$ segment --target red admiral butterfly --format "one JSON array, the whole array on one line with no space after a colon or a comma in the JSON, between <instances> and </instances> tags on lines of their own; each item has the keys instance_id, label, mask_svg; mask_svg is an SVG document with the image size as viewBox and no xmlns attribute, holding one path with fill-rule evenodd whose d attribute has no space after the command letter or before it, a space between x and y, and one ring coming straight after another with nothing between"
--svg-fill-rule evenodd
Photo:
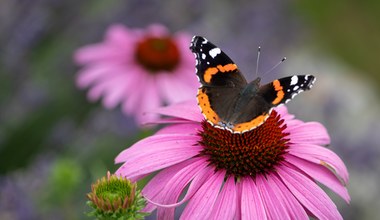
<instances>
[{"instance_id":1,"label":"red admiral butterfly","mask_svg":"<svg viewBox=\"0 0 380 220\"><path fill-rule=\"evenodd\" d=\"M236 65L222 50L211 43L205 38L198 36L194 36L192 40L190 48L196 57L196 73L201 84L200 88L198 89L197 100L205 119L212 125L218 128L226 129L234 133L243 133L254 129L264 123L269 116L272 109L280 104L289 102L294 96L303 91L310 89L315 81L315 77L311 75L296 75L274 80L273 82L260 86L260 77L248 83Z\"/></svg>"}]
</instances>

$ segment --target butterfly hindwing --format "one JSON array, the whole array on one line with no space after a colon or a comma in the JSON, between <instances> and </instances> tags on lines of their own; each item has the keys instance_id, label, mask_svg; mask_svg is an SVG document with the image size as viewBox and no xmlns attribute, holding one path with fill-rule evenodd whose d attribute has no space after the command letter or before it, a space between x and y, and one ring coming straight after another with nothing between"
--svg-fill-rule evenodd
<instances>
[{"instance_id":1,"label":"butterfly hindwing","mask_svg":"<svg viewBox=\"0 0 380 220\"><path fill-rule=\"evenodd\" d=\"M310 89L315 81L315 77L311 75L295 75L286 77L274 80L274 81L265 85L261 86L257 94L261 96L274 107L280 104L286 103L292 99L298 94L302 92Z\"/></svg>"}]
</instances>

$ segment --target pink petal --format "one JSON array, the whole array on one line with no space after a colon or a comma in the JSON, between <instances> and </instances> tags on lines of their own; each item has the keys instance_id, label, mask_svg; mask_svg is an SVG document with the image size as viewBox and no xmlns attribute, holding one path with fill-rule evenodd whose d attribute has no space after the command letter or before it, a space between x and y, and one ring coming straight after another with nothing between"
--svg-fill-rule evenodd
<instances>
[{"instance_id":1,"label":"pink petal","mask_svg":"<svg viewBox=\"0 0 380 220\"><path fill-rule=\"evenodd\" d=\"M197 86L191 87L187 85L189 85L189 81L187 80L180 79L184 77L177 76L179 75L174 76L171 74L161 74L157 76L160 83L160 92L161 96L165 97L168 103L174 103L186 100L187 99L195 99L197 91ZM194 81L196 80L195 73L194 75ZM192 80L191 82L190 80L190 85L191 85ZM194 82L193 83L195 86Z\"/></svg>"},{"instance_id":2,"label":"pink petal","mask_svg":"<svg viewBox=\"0 0 380 220\"><path fill-rule=\"evenodd\" d=\"M175 104L165 107L160 108L154 111L156 113L161 114L167 116L186 119L192 121L199 122L203 120L204 118L200 111L195 99L194 100L190 100L188 101Z\"/></svg>"},{"instance_id":3,"label":"pink petal","mask_svg":"<svg viewBox=\"0 0 380 220\"><path fill-rule=\"evenodd\" d=\"M192 121L189 121L185 119L179 118L158 118L156 119L152 119L151 121L147 122L145 122L146 125L150 125L163 124L196 124Z\"/></svg>"},{"instance_id":4,"label":"pink petal","mask_svg":"<svg viewBox=\"0 0 380 220\"><path fill-rule=\"evenodd\" d=\"M207 164L204 158L198 157L197 158L193 158L172 166L165 169L160 172L146 185L142 191L142 194L147 198L158 203L165 204L169 204L174 203L180 194L184 188L197 173L204 168ZM148 204L144 211L151 212L156 206L152 204Z\"/></svg>"},{"instance_id":5,"label":"pink petal","mask_svg":"<svg viewBox=\"0 0 380 220\"><path fill-rule=\"evenodd\" d=\"M348 182L348 172L346 167L343 162L335 153L328 149L317 145L309 144L291 144L288 150L290 154L317 164L322 165L328 168L333 172L340 178L342 178L342 180L346 185Z\"/></svg>"},{"instance_id":6,"label":"pink petal","mask_svg":"<svg viewBox=\"0 0 380 220\"><path fill-rule=\"evenodd\" d=\"M297 126L301 124L302 124L306 123L302 121L297 119L293 119L291 120L285 120L285 124L287 125L287 128L291 128L294 126ZM285 132L289 132L287 131L289 130L285 129Z\"/></svg>"},{"instance_id":7,"label":"pink petal","mask_svg":"<svg viewBox=\"0 0 380 220\"><path fill-rule=\"evenodd\" d=\"M190 165L194 163L194 164L198 164L195 158L193 158L174 165L162 170L156 175L147 183L142 191L142 195L147 198L154 201L161 202L162 193L161 193L163 189L167 184L168 181L181 170L188 167ZM152 212L155 208L156 206L152 204L148 203L148 205L144 208L143 212Z\"/></svg>"},{"instance_id":8,"label":"pink petal","mask_svg":"<svg viewBox=\"0 0 380 220\"><path fill-rule=\"evenodd\" d=\"M129 85L131 82L131 80L129 78L121 76L122 77L115 78L120 81L114 83L114 86L109 89L108 89L107 93L104 98L103 103L106 108L113 108L117 106L118 104L122 102L126 95L129 91Z\"/></svg>"},{"instance_id":9,"label":"pink petal","mask_svg":"<svg viewBox=\"0 0 380 220\"><path fill-rule=\"evenodd\" d=\"M276 111L280 114L282 119L289 120L290 120L294 119L294 115L288 113L287 107L284 105L279 105L281 106L277 106L277 107L273 109Z\"/></svg>"},{"instance_id":10,"label":"pink petal","mask_svg":"<svg viewBox=\"0 0 380 220\"><path fill-rule=\"evenodd\" d=\"M333 173L325 167L305 160L288 154L285 157L288 162L294 165L302 170L313 178L331 189L339 195L348 203L349 203L350 199L347 189Z\"/></svg>"},{"instance_id":11,"label":"pink petal","mask_svg":"<svg viewBox=\"0 0 380 220\"><path fill-rule=\"evenodd\" d=\"M141 99L143 95L144 91L140 84L138 83L142 82L146 82L147 80L147 76L144 72L140 72L137 68L132 71L134 72L130 72L131 78L133 75L133 82L135 82L130 85L130 91L128 95L128 97L123 104L122 109L125 113L130 114L132 113L141 114ZM143 85L146 86L150 86L148 85Z\"/></svg>"},{"instance_id":12,"label":"pink petal","mask_svg":"<svg viewBox=\"0 0 380 220\"><path fill-rule=\"evenodd\" d=\"M198 133L201 129L201 125L198 123L186 123L182 124L178 124L170 125L166 126L155 133L157 134L181 134L194 135Z\"/></svg>"},{"instance_id":13,"label":"pink petal","mask_svg":"<svg viewBox=\"0 0 380 220\"><path fill-rule=\"evenodd\" d=\"M286 206L285 201L281 201L274 192L272 188L273 186L269 184L267 180L263 177L263 176L259 175L256 178L256 183L259 193L260 191L261 198L265 207L265 209L269 219L291 219L287 210Z\"/></svg>"},{"instance_id":14,"label":"pink petal","mask_svg":"<svg viewBox=\"0 0 380 220\"><path fill-rule=\"evenodd\" d=\"M282 166L278 166L277 169L278 173L282 180L288 188L301 204L314 215L317 219L342 219L342 217L337 209L335 205L323 190L317 185L307 177L292 169L288 167Z\"/></svg>"},{"instance_id":15,"label":"pink petal","mask_svg":"<svg viewBox=\"0 0 380 220\"><path fill-rule=\"evenodd\" d=\"M225 171L217 171L216 173L212 174L209 178L198 190L190 200L183 212L180 219L201 219L199 218L207 219L210 215L219 193L221 187L224 180Z\"/></svg>"},{"instance_id":16,"label":"pink petal","mask_svg":"<svg viewBox=\"0 0 380 220\"><path fill-rule=\"evenodd\" d=\"M235 211L235 215L234 219L242 219L241 215L242 207L242 198L241 200L242 194L242 187L241 180L240 180L235 183L236 189L236 195L237 199L236 203L236 207L234 207Z\"/></svg>"},{"instance_id":17,"label":"pink petal","mask_svg":"<svg viewBox=\"0 0 380 220\"><path fill-rule=\"evenodd\" d=\"M281 181L277 176L272 173L266 176L268 183L267 187L271 187L270 193L271 197L276 200L278 200L278 204L284 205L283 206L289 215L291 220L292 219L309 219L307 214L305 210L301 205Z\"/></svg>"},{"instance_id":18,"label":"pink petal","mask_svg":"<svg viewBox=\"0 0 380 220\"><path fill-rule=\"evenodd\" d=\"M306 122L308 123L304 123L297 125L299 126L288 126L285 132L290 132L289 138L290 138L292 143L305 143L309 144L326 145L330 143L330 138L325 127L319 123L317 122Z\"/></svg>"},{"instance_id":19,"label":"pink petal","mask_svg":"<svg viewBox=\"0 0 380 220\"><path fill-rule=\"evenodd\" d=\"M169 208L176 207L182 204L187 201L197 192L200 187L202 187L205 182L210 176L214 175L214 168L210 168L210 166L206 166L206 167L198 172L193 180L190 185L185 195L182 199L182 200L176 203L171 204L167 205L163 204L155 204L157 205L164 208Z\"/></svg>"},{"instance_id":20,"label":"pink petal","mask_svg":"<svg viewBox=\"0 0 380 220\"><path fill-rule=\"evenodd\" d=\"M194 56L189 49L189 42L191 42L191 40L192 36L185 32L177 32L174 36L174 38L182 55L182 63L191 68L193 74L192 75L195 79L195 71L194 69L195 65L195 61Z\"/></svg>"},{"instance_id":21,"label":"pink petal","mask_svg":"<svg viewBox=\"0 0 380 220\"><path fill-rule=\"evenodd\" d=\"M109 78L114 72L119 72L122 67L113 63L114 64L108 63L99 63L101 64L92 65L87 67L80 70L77 76L76 83L79 88L85 88L94 83L98 81L104 80Z\"/></svg>"},{"instance_id":22,"label":"pink petal","mask_svg":"<svg viewBox=\"0 0 380 220\"><path fill-rule=\"evenodd\" d=\"M160 24L156 23L157 24L152 24L147 27L146 30L146 35L152 36L155 37L159 37L168 36L169 34L169 33L168 29L164 26Z\"/></svg>"},{"instance_id":23,"label":"pink petal","mask_svg":"<svg viewBox=\"0 0 380 220\"><path fill-rule=\"evenodd\" d=\"M106 32L105 41L115 46L117 46L124 49L122 50L128 50L128 49L134 52L134 48L133 50L132 47L138 37L133 30L129 30L128 28L121 24L115 24L111 26L110 26Z\"/></svg>"},{"instance_id":24,"label":"pink petal","mask_svg":"<svg viewBox=\"0 0 380 220\"><path fill-rule=\"evenodd\" d=\"M241 180L242 187L241 196L241 219L245 220L246 219L263 219L261 220L267 219L267 214L266 216L265 208L258 189L251 177L246 177Z\"/></svg>"},{"instance_id":25,"label":"pink petal","mask_svg":"<svg viewBox=\"0 0 380 220\"><path fill-rule=\"evenodd\" d=\"M140 108L141 113L141 117L138 117L139 121L138 119L139 124L143 124L148 121L150 121L155 118L157 118L157 116L150 114L145 114L153 109L157 109L161 104L161 99L158 92L157 83L154 79L153 77L147 77L146 80L144 87L141 99L140 98L140 102L141 110Z\"/></svg>"},{"instance_id":26,"label":"pink petal","mask_svg":"<svg viewBox=\"0 0 380 220\"><path fill-rule=\"evenodd\" d=\"M82 65L90 63L101 62L107 61L122 60L124 57L127 58L129 57L127 51L123 50L120 50L120 48L104 43L98 43L96 44L95 44L84 46L80 48L76 51L74 55L74 59L77 63Z\"/></svg>"},{"instance_id":27,"label":"pink petal","mask_svg":"<svg viewBox=\"0 0 380 220\"><path fill-rule=\"evenodd\" d=\"M196 145L198 138L193 136L179 135L154 135L138 142L129 148L120 153L115 160L116 163L126 162L115 172L127 177L132 177L153 172L158 170L175 164L197 155L202 150L202 146Z\"/></svg>"},{"instance_id":28,"label":"pink petal","mask_svg":"<svg viewBox=\"0 0 380 220\"><path fill-rule=\"evenodd\" d=\"M214 206L210 219L218 220L221 219L233 219L235 215L237 203L237 195L235 181L233 176L230 176L227 180L223 187L222 191L220 193Z\"/></svg>"},{"instance_id":29,"label":"pink petal","mask_svg":"<svg viewBox=\"0 0 380 220\"><path fill-rule=\"evenodd\" d=\"M132 83L130 79L122 75L117 75L119 76L115 76L107 78L108 79L99 80L96 85L95 85L89 90L88 95L89 99L92 100L96 100L100 98L102 96L104 96L103 103L104 107L111 108L117 105L119 103L117 102L124 97L122 96L125 91L127 95L129 91L129 85Z\"/></svg>"},{"instance_id":30,"label":"pink petal","mask_svg":"<svg viewBox=\"0 0 380 220\"><path fill-rule=\"evenodd\" d=\"M208 165L206 158L200 157L196 157L198 158L194 158L192 163L172 176L172 178L165 183L167 183L165 187L161 192L161 198L160 203L165 204L172 204L176 202L181 194L192 179L193 179L198 175L200 171L205 169ZM172 208L158 208L157 217L159 219L174 219L174 207ZM154 185L151 186L154 187Z\"/></svg>"}]
</instances>

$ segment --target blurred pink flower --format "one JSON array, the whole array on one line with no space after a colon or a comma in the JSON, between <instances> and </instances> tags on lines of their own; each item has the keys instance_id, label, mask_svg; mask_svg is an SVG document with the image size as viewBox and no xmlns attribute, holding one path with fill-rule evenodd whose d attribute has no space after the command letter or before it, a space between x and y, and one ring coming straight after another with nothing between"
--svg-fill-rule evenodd
<instances>
[{"instance_id":1,"label":"blurred pink flower","mask_svg":"<svg viewBox=\"0 0 380 220\"><path fill-rule=\"evenodd\" d=\"M155 121L159 123L172 123L152 136L142 140L120 153L115 159L115 163L125 163L115 172L133 180L138 180L152 173L160 171L144 188L142 193L150 202L144 211L150 212L157 208L158 219L174 219L174 208L188 201L180 218L184 219L309 219L308 215L320 219L343 219L333 202L316 182L322 183L349 203L350 197L345 186L348 182L348 172L342 161L334 152L322 146L330 143L329 135L322 124L315 122L303 122L289 115L285 106L275 108L266 122L252 131L241 134L234 134L226 130L215 128L205 121L194 101L162 108L157 112L170 117ZM184 192L184 196L179 202L178 200Z\"/></svg>"},{"instance_id":2,"label":"blurred pink flower","mask_svg":"<svg viewBox=\"0 0 380 220\"><path fill-rule=\"evenodd\" d=\"M194 71L195 62L194 57L188 48L191 38L187 33L181 32L171 35L164 26L157 24L152 25L145 29L131 29L119 24L110 27L107 31L103 42L82 47L75 52L74 58L77 64L84 66L79 72L76 81L79 88L89 88L88 98L93 101L97 100L103 97L103 105L107 108L113 108L120 104L124 113L135 116L138 123L142 123L149 118L143 113L163 105L172 103L195 97L198 86ZM155 117L151 113L150 118Z\"/></svg>"}]
</instances>

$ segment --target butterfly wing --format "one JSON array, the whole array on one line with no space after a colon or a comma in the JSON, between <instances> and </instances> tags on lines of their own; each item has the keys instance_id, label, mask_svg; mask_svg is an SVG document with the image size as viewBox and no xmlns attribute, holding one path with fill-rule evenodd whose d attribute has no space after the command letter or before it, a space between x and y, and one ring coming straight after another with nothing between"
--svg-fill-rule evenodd
<instances>
[{"instance_id":1,"label":"butterfly wing","mask_svg":"<svg viewBox=\"0 0 380 220\"><path fill-rule=\"evenodd\" d=\"M269 104L273 107L283 103L286 103L292 99L298 94L304 91L311 89L316 79L313 75L294 75L292 76L286 77L279 79L275 80L268 84L264 85L259 88L258 95L262 96L267 102Z\"/></svg>"},{"instance_id":2,"label":"butterfly wing","mask_svg":"<svg viewBox=\"0 0 380 220\"><path fill-rule=\"evenodd\" d=\"M198 36L194 36L190 48L196 58L196 73L200 81L203 86L218 87L233 87L242 88L248 83L242 74L238 69L237 65L219 48L207 40L206 38Z\"/></svg>"},{"instance_id":3,"label":"butterfly wing","mask_svg":"<svg viewBox=\"0 0 380 220\"><path fill-rule=\"evenodd\" d=\"M196 59L196 73L202 86L198 90L197 100L202 112L207 120L211 123L215 125L223 123L223 121L227 121L233 111L234 106L241 90L247 85L247 81L239 70L236 64L220 49L210 42L205 38L198 36L194 36L190 48L195 55Z\"/></svg>"},{"instance_id":4,"label":"butterfly wing","mask_svg":"<svg viewBox=\"0 0 380 220\"><path fill-rule=\"evenodd\" d=\"M311 75L296 75L288 77L275 80L272 82L258 88L257 94L251 93L253 98L248 98L244 100L247 96L244 94L240 97L244 105L239 105L240 101L237 106L242 106L235 112L239 113L234 116L232 121L234 125L232 129L233 132L240 133L254 129L264 123L269 116L272 108L280 104L288 102L301 92L310 89L315 81L315 77ZM248 87L256 85L250 83Z\"/></svg>"}]
</instances>

